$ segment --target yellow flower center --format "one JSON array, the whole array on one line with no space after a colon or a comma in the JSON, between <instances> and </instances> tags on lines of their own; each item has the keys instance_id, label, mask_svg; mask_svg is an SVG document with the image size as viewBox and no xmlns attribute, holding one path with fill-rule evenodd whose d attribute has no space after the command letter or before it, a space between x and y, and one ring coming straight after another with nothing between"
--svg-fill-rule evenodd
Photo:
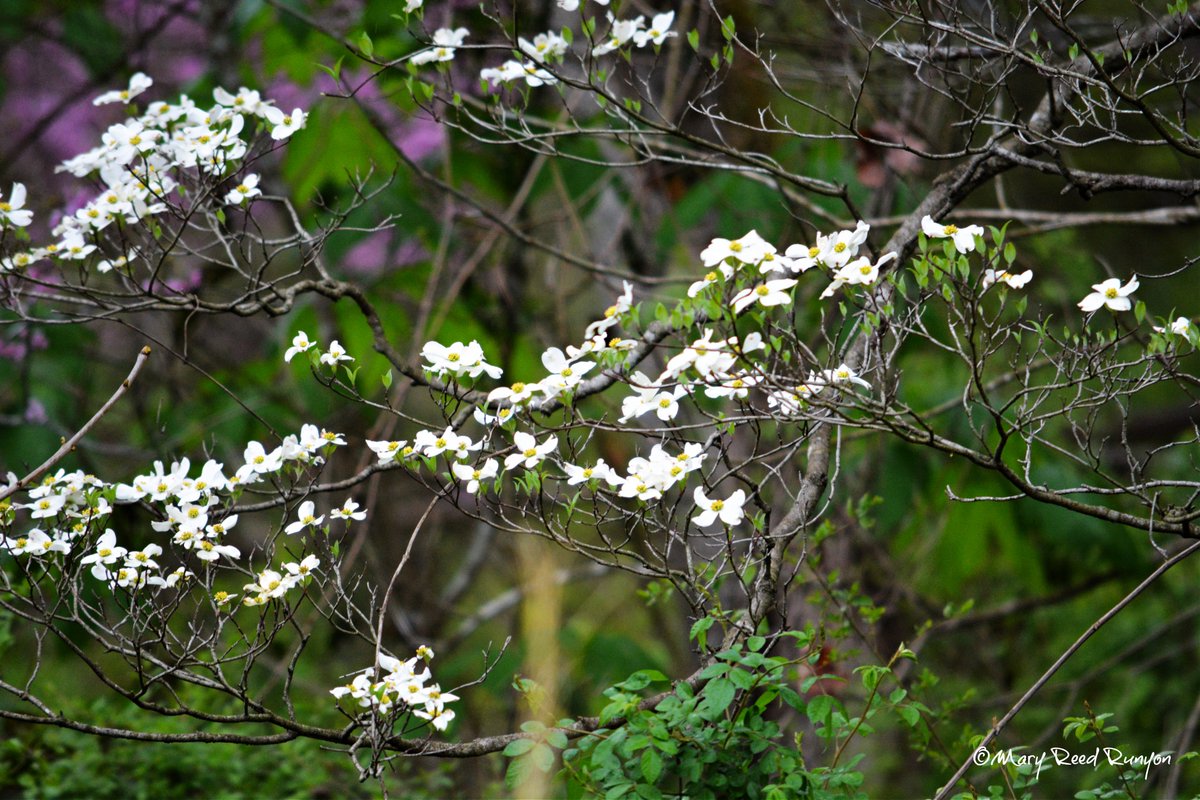
<instances>
[{"instance_id":1,"label":"yellow flower center","mask_svg":"<svg viewBox=\"0 0 1200 800\"><path fill-rule=\"evenodd\" d=\"M872 269L871 265L864 265L860 267L860 273L863 275L867 275L871 273Z\"/></svg>"},{"instance_id":2,"label":"yellow flower center","mask_svg":"<svg viewBox=\"0 0 1200 800\"><path fill-rule=\"evenodd\" d=\"M736 253L741 251L743 249L743 245L739 242L735 241L730 243L729 248L731 251Z\"/></svg>"},{"instance_id":3,"label":"yellow flower center","mask_svg":"<svg viewBox=\"0 0 1200 800\"><path fill-rule=\"evenodd\" d=\"M448 360L451 362L456 362L460 360L460 354L456 353L452 353L448 355Z\"/></svg>"},{"instance_id":4,"label":"yellow flower center","mask_svg":"<svg viewBox=\"0 0 1200 800\"><path fill-rule=\"evenodd\" d=\"M958 229L954 224L944 226L944 235L952 235L958 232Z\"/></svg>"},{"instance_id":5,"label":"yellow flower center","mask_svg":"<svg viewBox=\"0 0 1200 800\"><path fill-rule=\"evenodd\" d=\"M537 453L536 449L530 448L523 451L523 456L527 458L531 458L536 457Z\"/></svg>"},{"instance_id":6,"label":"yellow flower center","mask_svg":"<svg viewBox=\"0 0 1200 800\"><path fill-rule=\"evenodd\" d=\"M521 393L525 390L526 386L523 382L517 382L512 385L511 390L515 395Z\"/></svg>"},{"instance_id":7,"label":"yellow flower center","mask_svg":"<svg viewBox=\"0 0 1200 800\"><path fill-rule=\"evenodd\" d=\"M819 255L820 249L815 246L811 246L808 251L808 256L813 259Z\"/></svg>"},{"instance_id":8,"label":"yellow flower center","mask_svg":"<svg viewBox=\"0 0 1200 800\"><path fill-rule=\"evenodd\" d=\"M445 448L447 444L446 440L443 438L438 438L435 442L435 446L439 448Z\"/></svg>"},{"instance_id":9,"label":"yellow flower center","mask_svg":"<svg viewBox=\"0 0 1200 800\"><path fill-rule=\"evenodd\" d=\"M573 374L573 370L568 367L564 367L561 371L561 375L565 377L569 377Z\"/></svg>"},{"instance_id":10,"label":"yellow flower center","mask_svg":"<svg viewBox=\"0 0 1200 800\"><path fill-rule=\"evenodd\" d=\"M671 400L667 398L664 398L659 401L660 408L668 408L671 404Z\"/></svg>"},{"instance_id":11,"label":"yellow flower center","mask_svg":"<svg viewBox=\"0 0 1200 800\"><path fill-rule=\"evenodd\" d=\"M709 282L717 281L717 273L711 271L705 274L704 279Z\"/></svg>"},{"instance_id":12,"label":"yellow flower center","mask_svg":"<svg viewBox=\"0 0 1200 800\"><path fill-rule=\"evenodd\" d=\"M846 244L842 242L839 242L834 246L833 250L838 253L844 252L847 248Z\"/></svg>"},{"instance_id":13,"label":"yellow flower center","mask_svg":"<svg viewBox=\"0 0 1200 800\"><path fill-rule=\"evenodd\" d=\"M760 285L755 289L755 293L760 296L767 296L770 292L769 288L765 285Z\"/></svg>"},{"instance_id":14,"label":"yellow flower center","mask_svg":"<svg viewBox=\"0 0 1200 800\"><path fill-rule=\"evenodd\" d=\"M1117 288L1108 288L1105 292L1105 296L1109 299L1116 299L1119 295Z\"/></svg>"},{"instance_id":15,"label":"yellow flower center","mask_svg":"<svg viewBox=\"0 0 1200 800\"><path fill-rule=\"evenodd\" d=\"M716 511L722 510L724 506L724 502L721 500L714 500L711 505L711 510Z\"/></svg>"}]
</instances>

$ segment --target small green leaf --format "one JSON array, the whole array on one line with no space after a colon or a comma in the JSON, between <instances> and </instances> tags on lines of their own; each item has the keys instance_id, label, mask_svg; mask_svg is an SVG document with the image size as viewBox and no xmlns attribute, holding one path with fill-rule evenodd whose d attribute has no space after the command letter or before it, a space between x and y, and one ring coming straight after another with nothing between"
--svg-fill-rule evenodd
<instances>
[{"instance_id":1,"label":"small green leaf","mask_svg":"<svg viewBox=\"0 0 1200 800\"><path fill-rule=\"evenodd\" d=\"M1078 56L1079 52L1079 48L1077 43L1072 43L1068 51L1069 58L1074 61Z\"/></svg>"},{"instance_id":2,"label":"small green leaf","mask_svg":"<svg viewBox=\"0 0 1200 800\"><path fill-rule=\"evenodd\" d=\"M835 701L833 697L829 695L817 695L809 700L805 712L811 723L818 724L823 724L830 716L835 705Z\"/></svg>"},{"instance_id":3,"label":"small green leaf","mask_svg":"<svg viewBox=\"0 0 1200 800\"><path fill-rule=\"evenodd\" d=\"M555 757L553 750L545 744L539 743L531 752L529 757L537 769L544 773L549 772L553 766Z\"/></svg>"},{"instance_id":4,"label":"small green leaf","mask_svg":"<svg viewBox=\"0 0 1200 800\"><path fill-rule=\"evenodd\" d=\"M698 52L699 46L699 34L697 30L693 29L687 33L687 40L692 49Z\"/></svg>"},{"instance_id":5,"label":"small green leaf","mask_svg":"<svg viewBox=\"0 0 1200 800\"><path fill-rule=\"evenodd\" d=\"M663 765L661 756L654 748L647 748L642 755L640 765L643 778L649 783L654 784L662 773Z\"/></svg>"},{"instance_id":6,"label":"small green leaf","mask_svg":"<svg viewBox=\"0 0 1200 800\"><path fill-rule=\"evenodd\" d=\"M369 35L365 31L360 34L358 41L359 48L362 53L369 58L373 56L373 43Z\"/></svg>"},{"instance_id":7,"label":"small green leaf","mask_svg":"<svg viewBox=\"0 0 1200 800\"><path fill-rule=\"evenodd\" d=\"M512 760L507 767L505 774L505 784L510 790L514 790L525 782L526 777L529 773L532 766L531 762L527 759L522 758Z\"/></svg>"},{"instance_id":8,"label":"small green leaf","mask_svg":"<svg viewBox=\"0 0 1200 800\"><path fill-rule=\"evenodd\" d=\"M707 715L710 719L714 719L725 711L733 701L736 694L736 687L730 680L723 678L718 678L706 685L703 692Z\"/></svg>"},{"instance_id":9,"label":"small green leaf","mask_svg":"<svg viewBox=\"0 0 1200 800\"><path fill-rule=\"evenodd\" d=\"M704 641L701 637L712 627L716 619L710 616L699 618L692 626L689 635L689 639L693 640L697 640L701 647L704 647Z\"/></svg>"},{"instance_id":10,"label":"small green leaf","mask_svg":"<svg viewBox=\"0 0 1200 800\"><path fill-rule=\"evenodd\" d=\"M533 749L536 743L533 739L527 738L519 738L509 743L503 750L503 755L508 757L513 758L523 755Z\"/></svg>"}]
</instances>

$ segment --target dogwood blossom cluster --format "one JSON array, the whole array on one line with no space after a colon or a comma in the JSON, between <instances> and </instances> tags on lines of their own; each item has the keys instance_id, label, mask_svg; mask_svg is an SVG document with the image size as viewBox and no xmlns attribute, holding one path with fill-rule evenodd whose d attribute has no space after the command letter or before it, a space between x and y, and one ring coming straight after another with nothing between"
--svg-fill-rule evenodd
<instances>
[{"instance_id":1,"label":"dogwood blossom cluster","mask_svg":"<svg viewBox=\"0 0 1200 800\"><path fill-rule=\"evenodd\" d=\"M405 661L383 654L379 654L377 667L368 668L356 674L349 682L329 691L339 702L346 698L355 702L358 708L367 709L382 716L407 713L426 721L439 731L444 731L455 716L455 712L446 705L460 698L442 690L439 684L433 681L431 671L426 664L434 657L433 649L423 646L418 648L417 655Z\"/></svg>"},{"instance_id":2,"label":"dogwood blossom cluster","mask_svg":"<svg viewBox=\"0 0 1200 800\"><path fill-rule=\"evenodd\" d=\"M230 473L221 462L209 458L195 470L187 457L168 466L156 460L151 470L125 483L109 484L87 473L58 470L26 493L28 501L0 506L0 518L5 530L0 547L13 556L37 559L63 558L84 549L78 561L97 580L115 589L174 588L195 575L194 570L243 560L242 552L227 539L240 520L231 503L243 487L274 479L288 466L321 465L330 449L347 444L340 434L308 424L270 450L257 441L248 442L243 452L244 463ZM260 574L256 590L246 596L245 605L258 605L301 583L319 564L312 555L298 562L284 563L280 574L268 569ZM117 531L109 526L114 504L140 504L155 514L149 529L163 538L137 548L119 540ZM366 513L351 499L331 515L349 521L362 519ZM313 516L311 500L297 509L304 529L322 521ZM226 603L231 596L222 592L217 604ZM30 529L16 517L28 515ZM284 532L297 533L294 521Z\"/></svg>"},{"instance_id":3,"label":"dogwood blossom cluster","mask_svg":"<svg viewBox=\"0 0 1200 800\"><path fill-rule=\"evenodd\" d=\"M255 581L244 586L245 595L241 604L248 607L263 605L275 599L279 599L292 589L307 584L320 565L320 560L314 555L309 555L299 562L290 562L283 564L283 573L268 568L259 573ZM226 595L218 600L223 603L228 601L230 595Z\"/></svg>"},{"instance_id":4,"label":"dogwood blossom cluster","mask_svg":"<svg viewBox=\"0 0 1200 800\"><path fill-rule=\"evenodd\" d=\"M262 194L257 173L234 177L251 148L250 136L259 130L280 142L304 126L308 114L299 108L287 113L245 86L235 94L219 87L213 91L214 104L203 107L185 95L177 102L151 101L142 113L127 117L104 131L99 146L66 161L58 169L80 178L93 178L101 189L73 213L66 214L51 232L51 242L6 257L0 264L4 271L18 270L45 259L61 262L91 262L99 273L126 266L138 254L124 236L101 236L108 227L134 225L166 213L172 200L199 187L200 196L210 191L228 205L243 205ZM0 225L29 226L33 214L23 208L26 198L25 186L16 183L6 200L0 201ZM93 101L98 105L113 103L128 104L153 86L152 78L137 72L126 88L102 94Z\"/></svg>"},{"instance_id":5,"label":"dogwood blossom cluster","mask_svg":"<svg viewBox=\"0 0 1200 800\"><path fill-rule=\"evenodd\" d=\"M535 36L533 40L518 37L518 49L525 59L510 59L498 66L481 69L480 80L494 86L523 82L530 87L558 84L559 78L545 67L562 61L570 46L569 41L557 32L549 31ZM671 11L655 15L648 24L644 16L628 19L618 19L610 11L607 15L609 29L592 47L591 55L595 57L603 56L631 45L637 48L660 47L668 38L678 35L672 29L675 13ZM419 53L410 60L416 64L451 60L455 48L461 46L466 35L466 29L440 29L433 35L433 47ZM576 10L579 6L578 0L560 5L568 10Z\"/></svg>"}]
</instances>

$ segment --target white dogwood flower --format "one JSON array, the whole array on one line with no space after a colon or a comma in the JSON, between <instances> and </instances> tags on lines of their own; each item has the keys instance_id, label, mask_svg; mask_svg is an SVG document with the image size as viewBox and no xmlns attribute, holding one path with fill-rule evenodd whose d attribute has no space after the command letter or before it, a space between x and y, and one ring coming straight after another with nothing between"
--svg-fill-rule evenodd
<instances>
[{"instance_id":1,"label":"white dogwood flower","mask_svg":"<svg viewBox=\"0 0 1200 800\"><path fill-rule=\"evenodd\" d=\"M754 303L767 307L790 304L792 298L789 292L797 283L797 279L776 279L744 290L733 298L733 309L739 313Z\"/></svg>"},{"instance_id":2,"label":"white dogwood flower","mask_svg":"<svg viewBox=\"0 0 1200 800\"><path fill-rule=\"evenodd\" d=\"M692 521L700 527L706 527L712 524L719 518L724 525L731 526L739 524L744 517L743 507L746 497L744 490L739 489L723 500L707 497L701 487L697 487L694 492L694 499L698 508L702 509L701 513L693 517Z\"/></svg>"},{"instance_id":3,"label":"white dogwood flower","mask_svg":"<svg viewBox=\"0 0 1200 800\"><path fill-rule=\"evenodd\" d=\"M931 216L927 215L922 218L922 231L928 238L952 238L955 249L960 253L966 253L974 251L976 247L976 236L983 236L984 230L980 225L971 225L961 228L952 224L943 225L934 221Z\"/></svg>"}]
</instances>

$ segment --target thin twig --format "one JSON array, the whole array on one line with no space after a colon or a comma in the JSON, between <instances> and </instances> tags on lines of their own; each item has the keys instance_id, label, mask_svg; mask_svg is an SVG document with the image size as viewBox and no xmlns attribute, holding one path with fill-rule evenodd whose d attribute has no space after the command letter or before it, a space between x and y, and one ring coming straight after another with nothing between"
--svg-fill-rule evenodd
<instances>
[{"instance_id":1,"label":"thin twig","mask_svg":"<svg viewBox=\"0 0 1200 800\"><path fill-rule=\"evenodd\" d=\"M1167 560L1108 611L1091 625L1047 670L1000 720L993 725L991 729L967 759L961 765L949 781L939 791L933 800L945 800L958 782L975 762L973 757L975 752L988 747L1005 727L1034 696L1081 647L1102 627L1119 613L1160 577L1173 567L1185 560L1200 549L1200 542L1195 542Z\"/></svg>"},{"instance_id":2,"label":"thin twig","mask_svg":"<svg viewBox=\"0 0 1200 800\"><path fill-rule=\"evenodd\" d=\"M131 371L111 396L92 417L71 437L63 442L59 449L44 462L24 477L0 491L0 501L4 500L35 482L42 474L51 468L74 449L76 445L91 429L115 404L128 389L151 353L151 348L145 345L140 352Z\"/></svg>"}]
</instances>

